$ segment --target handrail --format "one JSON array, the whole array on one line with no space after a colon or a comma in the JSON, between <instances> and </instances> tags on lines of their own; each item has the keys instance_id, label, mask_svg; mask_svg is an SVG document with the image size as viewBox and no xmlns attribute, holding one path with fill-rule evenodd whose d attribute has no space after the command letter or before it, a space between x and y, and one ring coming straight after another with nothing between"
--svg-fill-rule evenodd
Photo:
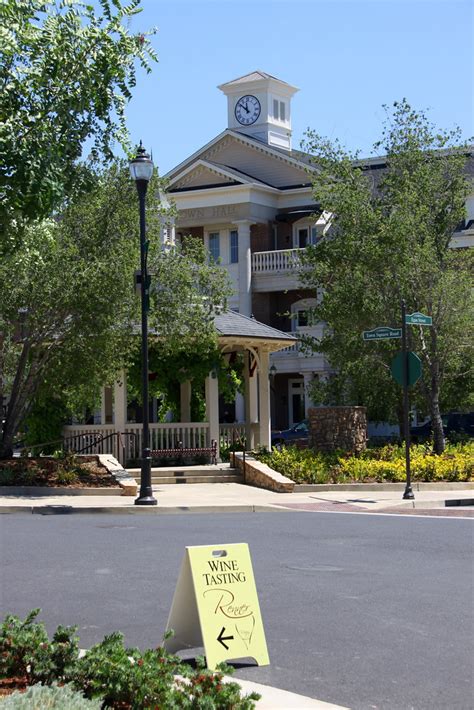
<instances>
[{"instance_id":1,"label":"handrail","mask_svg":"<svg viewBox=\"0 0 474 710\"><path fill-rule=\"evenodd\" d=\"M63 449L79 454L92 447L94 447L113 437L117 437L117 445L124 449L122 437L132 437L136 440L137 433L133 432L113 432L106 435L97 435L95 439L79 450L65 449L66 442L80 438L90 437L94 436L93 433L76 434L75 435L30 446L25 446L21 450L30 452L34 450L60 443Z\"/></svg>"}]
</instances>

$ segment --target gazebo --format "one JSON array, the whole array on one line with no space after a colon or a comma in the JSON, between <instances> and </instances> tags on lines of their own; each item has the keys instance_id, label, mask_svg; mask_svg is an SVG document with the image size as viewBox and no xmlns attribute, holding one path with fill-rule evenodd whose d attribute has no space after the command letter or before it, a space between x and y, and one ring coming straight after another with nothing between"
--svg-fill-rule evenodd
<instances>
[{"instance_id":1,"label":"gazebo","mask_svg":"<svg viewBox=\"0 0 474 710\"><path fill-rule=\"evenodd\" d=\"M172 448L175 441L180 441L185 448L208 446L212 440L226 444L231 444L233 436L245 437L247 450L258 445L269 448L271 439L269 354L295 345L296 340L291 334L280 331L234 311L227 311L214 317L220 350L224 354L241 353L244 358L245 393L243 398L244 420L233 424L219 424L219 384L214 372L210 372L205 381L206 422L191 422L191 402L192 382L181 383L181 421L168 423L150 423L151 449ZM132 452L141 451L141 424L127 422L127 373L123 372L113 388L103 388L100 424L64 426L63 437L79 441L73 445L78 450L80 441L96 441L94 451L100 453L111 453L123 463L132 456Z\"/></svg>"}]
</instances>

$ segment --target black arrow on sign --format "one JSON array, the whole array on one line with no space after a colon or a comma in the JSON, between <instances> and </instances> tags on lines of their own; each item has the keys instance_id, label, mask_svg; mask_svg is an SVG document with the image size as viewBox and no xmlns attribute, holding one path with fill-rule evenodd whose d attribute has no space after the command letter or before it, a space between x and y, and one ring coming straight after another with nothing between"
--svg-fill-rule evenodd
<instances>
[{"instance_id":1,"label":"black arrow on sign","mask_svg":"<svg viewBox=\"0 0 474 710\"><path fill-rule=\"evenodd\" d=\"M217 638L218 641L223 645L226 650L229 650L229 646L223 641L234 639L234 636L226 636L228 637L223 636L223 635L225 631L225 627L222 627L222 628Z\"/></svg>"}]
</instances>

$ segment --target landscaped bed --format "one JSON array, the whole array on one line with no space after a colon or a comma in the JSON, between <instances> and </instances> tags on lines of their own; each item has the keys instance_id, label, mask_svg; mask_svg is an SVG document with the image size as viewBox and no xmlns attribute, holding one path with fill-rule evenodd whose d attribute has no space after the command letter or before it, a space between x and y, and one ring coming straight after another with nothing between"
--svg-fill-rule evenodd
<instances>
[{"instance_id":1,"label":"landscaped bed","mask_svg":"<svg viewBox=\"0 0 474 710\"><path fill-rule=\"evenodd\" d=\"M78 456L69 454L63 455L58 456L31 458L25 457L0 460L0 486L17 486L63 488L117 488L118 484L107 468L100 463L97 456Z\"/></svg>"},{"instance_id":2,"label":"landscaped bed","mask_svg":"<svg viewBox=\"0 0 474 710\"><path fill-rule=\"evenodd\" d=\"M23 620L9 614L0 627L0 707L22 710L29 708L53 708L57 710L81 710L107 708L126 710L141 710L147 708L170 708L194 710L251 710L260 696L255 693L244 696L235 682L224 682L224 673L229 674L233 670L224 664L215 672L206 669L202 659L197 659L195 669L161 647L144 651L124 646L122 633L113 633L81 656L75 627L59 627L50 640L43 624L36 621L39 610L34 610Z\"/></svg>"},{"instance_id":3,"label":"landscaped bed","mask_svg":"<svg viewBox=\"0 0 474 710\"><path fill-rule=\"evenodd\" d=\"M258 459L283 475L297 483L323 484L404 482L406 478L405 459L405 447L390 445L379 448L370 448L357 455L341 451L327 453L317 452L311 449L299 449L295 447L284 447L279 451L274 449L271 453L264 451L257 453ZM447 445L445 452L439 456L432 453L427 447L421 445L411 446L411 475L413 481L426 482L449 481L467 482L474 480L474 441L463 444Z\"/></svg>"}]
</instances>

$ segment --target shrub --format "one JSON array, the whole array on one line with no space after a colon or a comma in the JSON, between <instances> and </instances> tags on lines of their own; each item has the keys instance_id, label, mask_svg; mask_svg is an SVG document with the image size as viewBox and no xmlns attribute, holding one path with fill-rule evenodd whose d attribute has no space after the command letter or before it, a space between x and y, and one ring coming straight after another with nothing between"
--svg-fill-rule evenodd
<instances>
[{"instance_id":1,"label":"shrub","mask_svg":"<svg viewBox=\"0 0 474 710\"><path fill-rule=\"evenodd\" d=\"M78 482L78 474L74 471L69 470L65 470L62 468L58 468L56 474L56 482L60 485L69 485Z\"/></svg>"},{"instance_id":2,"label":"shrub","mask_svg":"<svg viewBox=\"0 0 474 710\"><path fill-rule=\"evenodd\" d=\"M197 667L193 669L163 648L141 651L135 648L125 648L122 633L111 634L80 658L75 627L59 627L50 642L43 624L35 621L40 610L34 609L24 620L8 615L0 628L0 677L16 679L32 686L39 682L54 686L57 682L70 684L79 694L70 696L75 702L68 702L70 689L62 695L62 688L53 687L51 692L38 688L30 689L27 704L10 705L15 708L68 708L107 707L125 710L141 710L147 708L187 708L195 710L251 710L260 696L254 693L242 697L240 686L233 682L224 682L223 673L230 674L233 670L223 663L216 672L205 669L203 659L198 659ZM79 704L85 697L96 702L92 705ZM15 699L10 702L22 703L21 699Z\"/></svg>"},{"instance_id":3,"label":"shrub","mask_svg":"<svg viewBox=\"0 0 474 710\"><path fill-rule=\"evenodd\" d=\"M405 469L405 447L390 444L379 448L366 449L358 455L337 451L329 453L316 452L310 449L302 450L295 447L283 447L280 451L258 452L258 458L272 468L298 483L392 482L403 482L406 476ZM448 445L442 455L435 455L425 445L415 445L411 447L411 464L412 480L424 482L435 481L470 481L474 475L474 441L465 444Z\"/></svg>"},{"instance_id":4,"label":"shrub","mask_svg":"<svg viewBox=\"0 0 474 710\"><path fill-rule=\"evenodd\" d=\"M91 700L85 699L81 693L76 691L70 686L66 685L62 686L53 685L49 686L38 684L30 687L24 692L17 691L2 700L2 710L30 710L34 709L43 710L100 710L102 703L98 700Z\"/></svg>"},{"instance_id":5,"label":"shrub","mask_svg":"<svg viewBox=\"0 0 474 710\"><path fill-rule=\"evenodd\" d=\"M5 486L10 486L14 484L16 476L14 470L8 467L0 468L0 486L4 485Z\"/></svg>"},{"instance_id":6,"label":"shrub","mask_svg":"<svg viewBox=\"0 0 474 710\"><path fill-rule=\"evenodd\" d=\"M4 678L13 677L25 677L29 685L39 682L48 684L56 680L66 681L70 679L70 675L79 655L78 640L75 635L76 627L67 627L59 626L50 642L44 624L34 621L40 612L39 608L30 612L23 621L16 616L8 615L0 628L0 677Z\"/></svg>"}]
</instances>

